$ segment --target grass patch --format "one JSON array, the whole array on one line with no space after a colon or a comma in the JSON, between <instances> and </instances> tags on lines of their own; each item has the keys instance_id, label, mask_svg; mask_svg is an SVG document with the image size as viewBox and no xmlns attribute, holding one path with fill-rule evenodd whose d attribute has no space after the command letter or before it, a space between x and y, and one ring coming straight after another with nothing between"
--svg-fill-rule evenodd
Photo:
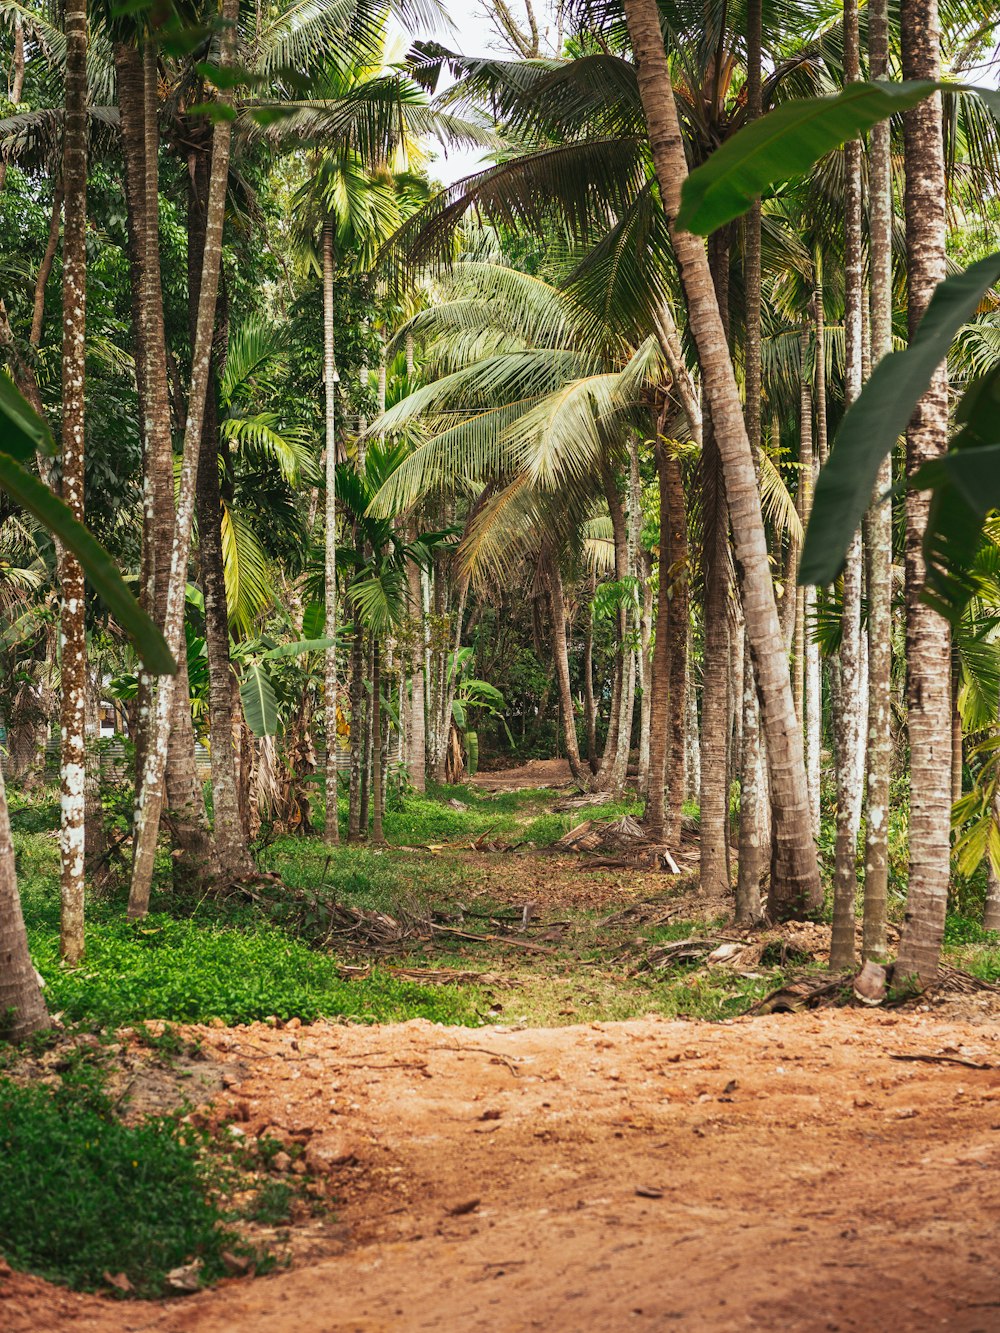
<instances>
[{"instance_id":1,"label":"grass patch","mask_svg":"<svg viewBox=\"0 0 1000 1333\"><path fill-rule=\"evenodd\" d=\"M212 1281L225 1273L222 1251L239 1247L239 1240L225 1228L223 1213L215 1199L216 1173L196 1132L173 1117L151 1119L132 1127L120 1123L90 1069L83 1077L66 1076L58 1088L21 1087L9 1080L0 1080L0 1159L3 1163L4 1187L0 1194L0 1250L14 1266L85 1291L109 1286L104 1274L124 1273L137 1295L151 1297L165 1291L165 1275L172 1269L198 1260L203 1281Z\"/></svg>"},{"instance_id":2,"label":"grass patch","mask_svg":"<svg viewBox=\"0 0 1000 1333\"><path fill-rule=\"evenodd\" d=\"M46 981L49 1006L74 1021L85 1021L111 1027L152 1019L180 1022L203 1022L217 1018L228 1024L251 1022L271 1016L283 1019L298 1016L304 1021L335 1016L375 1022L402 1021L417 1016L440 1022L477 1024L476 995L402 981L377 971L363 981L340 979L334 959L316 952L275 927L260 925L244 931L155 914L138 924L121 920L89 926L86 961L77 969L66 969L59 961L57 935L32 931L31 943L35 962Z\"/></svg>"}]
</instances>

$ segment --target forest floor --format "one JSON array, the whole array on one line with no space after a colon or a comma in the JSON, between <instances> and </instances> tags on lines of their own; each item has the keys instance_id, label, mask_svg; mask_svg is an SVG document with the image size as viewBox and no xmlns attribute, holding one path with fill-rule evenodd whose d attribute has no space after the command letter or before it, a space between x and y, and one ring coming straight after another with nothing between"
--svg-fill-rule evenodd
<instances>
[{"instance_id":1,"label":"forest floor","mask_svg":"<svg viewBox=\"0 0 1000 1333\"><path fill-rule=\"evenodd\" d=\"M609 1330L717 1329L860 1330L890 1327L988 1332L1000 1327L1000 1270L995 1241L1000 1218L1000 1076L997 1026L961 1024L919 1012L888 1014L843 1010L742 1019L716 1024L653 1020L523 1030L447 1028L420 1021L369 1028L329 1025L197 1029L204 1053L229 1071L213 1113L244 1131L282 1136L324 1183L333 1210L293 1227L288 1268L253 1281L238 1279L186 1298L143 1304L73 1294L24 1276L0 1284L0 1320L6 1333L72 1329L80 1333L389 1333L434 1329L471 1333L605 1333Z\"/></svg>"},{"instance_id":2,"label":"forest floor","mask_svg":"<svg viewBox=\"0 0 1000 1333\"><path fill-rule=\"evenodd\" d=\"M129 1118L185 1111L218 1142L246 1144L256 1154L251 1199L285 1197L280 1217L243 1209L240 1234L278 1258L275 1270L166 1301L138 1302L72 1292L0 1266L0 1328L4 1333L72 1329L82 1333L481 1333L605 1333L636 1329L868 1330L882 1326L988 1332L1000 1329L1000 1189L1000 946L960 915L949 921L946 984L922 1000L884 1011L834 1007L791 1013L760 1013L766 995L796 979L821 983L830 927L817 923L747 933L733 930L728 904L697 893L693 835L676 850L680 876L609 865L551 844L585 818L618 819L628 807L564 809L567 793L535 788L560 777L529 766L466 788L410 799L386 820L392 848L330 851L312 839L284 839L263 850L261 861L295 908L282 918L262 899L174 904L165 888L157 913L136 927L122 921L121 894L110 890L91 903L87 964L73 973L58 967L54 819L51 798L15 802L15 837L31 940L53 1004L67 1015L66 1043L101 1043L111 1096ZM309 936L309 912L329 899L361 911L360 930L323 943ZM13 1078L45 1085L66 1060L58 1043L12 1067ZM400 934L381 943L367 934L388 920Z\"/></svg>"}]
</instances>

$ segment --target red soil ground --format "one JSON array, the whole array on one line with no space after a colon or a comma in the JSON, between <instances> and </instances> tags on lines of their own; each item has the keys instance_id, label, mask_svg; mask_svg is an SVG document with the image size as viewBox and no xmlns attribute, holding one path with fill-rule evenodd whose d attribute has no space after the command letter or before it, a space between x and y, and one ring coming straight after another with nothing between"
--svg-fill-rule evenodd
<instances>
[{"instance_id":1,"label":"red soil ground","mask_svg":"<svg viewBox=\"0 0 1000 1333\"><path fill-rule=\"evenodd\" d=\"M249 1135L267 1129L304 1144L306 1161L324 1179L336 1213L296 1228L292 1268L169 1302L143 1304L67 1294L32 1278L0 1278L0 1330L11 1333L412 1333L430 1329L454 1333L615 1333L636 1330L952 1330L985 1333L1000 1329L1000 1068L999 1029L914 1013L845 1011L748 1019L717 1025L652 1020L545 1030L446 1029L419 1021L392 1027L197 1029L210 1055L234 1071L215 1106ZM900 1055L940 1055L989 1067L893 1059Z\"/></svg>"}]
</instances>

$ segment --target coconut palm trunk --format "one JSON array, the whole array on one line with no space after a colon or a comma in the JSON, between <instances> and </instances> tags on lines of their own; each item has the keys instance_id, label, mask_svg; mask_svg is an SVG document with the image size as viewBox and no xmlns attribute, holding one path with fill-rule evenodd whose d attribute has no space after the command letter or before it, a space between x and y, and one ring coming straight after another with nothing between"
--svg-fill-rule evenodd
<instances>
[{"instance_id":1,"label":"coconut palm trunk","mask_svg":"<svg viewBox=\"0 0 1000 1333\"><path fill-rule=\"evenodd\" d=\"M906 601L907 695L911 766L909 885L906 912L896 967L897 982L911 978L924 987L936 977L943 938L949 878L951 791L951 739L950 632L947 622L921 600L925 574L922 545L930 501L928 491L910 490L906 503ZM945 277L945 174L940 95L936 94L904 117L905 192L909 327L911 338L938 283ZM936 0L903 0L901 11L902 62L904 79L935 79L939 77L940 33ZM948 379L943 365L913 415L907 434L907 474L946 453L948 433Z\"/></svg>"},{"instance_id":2,"label":"coconut palm trunk","mask_svg":"<svg viewBox=\"0 0 1000 1333\"><path fill-rule=\"evenodd\" d=\"M215 121L206 220L204 254L185 431L164 630L166 642L178 660L184 645L184 608L195 501L195 487L207 395L211 377L211 363L221 263L232 122L223 116ZM176 676L160 679L151 723L135 837L135 847L128 913L130 918L143 917L148 911L159 824L164 798L164 780L170 729L177 699ZM222 16L225 24L221 41L221 66L234 64L238 0L223 0ZM219 98L227 109L232 95L222 91Z\"/></svg>"},{"instance_id":3,"label":"coconut palm trunk","mask_svg":"<svg viewBox=\"0 0 1000 1333\"><path fill-rule=\"evenodd\" d=\"M865 825L865 867L862 950L864 959L885 958L888 884L888 818L892 749L891 708L892 578L892 504L880 500L892 485L892 453L885 458L876 482L873 503L866 516L864 530L867 559L869 690ZM883 121L872 127L869 150L869 216L871 308L871 361L873 366L892 350L892 242L893 208L889 122ZM869 70L872 80L888 76L888 0L870 0L868 11Z\"/></svg>"},{"instance_id":4,"label":"coconut palm trunk","mask_svg":"<svg viewBox=\"0 0 1000 1333\"><path fill-rule=\"evenodd\" d=\"M324 680L325 714L327 815L324 834L325 841L331 845L339 844L337 757L338 753L337 730L338 674L336 640L337 625L336 492L337 442L336 433L336 405L337 383L334 300L335 255L333 221L328 219L322 227L322 256L326 481L325 562L326 637L334 641L326 648Z\"/></svg>"},{"instance_id":5,"label":"coconut palm trunk","mask_svg":"<svg viewBox=\"0 0 1000 1333\"><path fill-rule=\"evenodd\" d=\"M679 230L672 220L676 217L687 167L656 0L624 0L656 175L663 204L671 224L671 234L722 462L749 640L758 686L774 813L774 837L769 907L771 915L784 919L815 910L822 901L815 846L812 839L802 742L795 716L788 662L783 645L752 458L730 353L702 240Z\"/></svg>"},{"instance_id":6,"label":"coconut palm trunk","mask_svg":"<svg viewBox=\"0 0 1000 1333\"><path fill-rule=\"evenodd\" d=\"M861 624L862 554L860 531L849 546L842 581L842 607L838 683L833 722L835 746L837 800L833 916L830 959L831 969L852 968L855 960L855 907L857 892L857 828L853 816L858 779L864 768L858 762L863 745L861 669ZM858 399L862 388L863 358L863 260L861 181L861 141L855 138L844 145L845 201L844 228L845 260L845 409ZM844 0L844 81L857 82L860 76L858 0Z\"/></svg>"},{"instance_id":7,"label":"coconut palm trunk","mask_svg":"<svg viewBox=\"0 0 1000 1333\"><path fill-rule=\"evenodd\" d=\"M66 38L65 101L62 171L64 210L62 283L63 302L62 339L62 439L61 470L63 499L79 522L84 515L86 317L87 120L87 0L69 0L63 13ZM85 824L87 666L85 616L85 583L82 566L65 548L58 557L61 592L61 818L60 823L61 955L69 963L79 962L84 952Z\"/></svg>"},{"instance_id":8,"label":"coconut palm trunk","mask_svg":"<svg viewBox=\"0 0 1000 1333\"><path fill-rule=\"evenodd\" d=\"M17 1042L48 1026L48 1012L37 975L31 961L16 880L15 854L12 839L2 766L0 766L0 965L0 1040Z\"/></svg>"}]
</instances>

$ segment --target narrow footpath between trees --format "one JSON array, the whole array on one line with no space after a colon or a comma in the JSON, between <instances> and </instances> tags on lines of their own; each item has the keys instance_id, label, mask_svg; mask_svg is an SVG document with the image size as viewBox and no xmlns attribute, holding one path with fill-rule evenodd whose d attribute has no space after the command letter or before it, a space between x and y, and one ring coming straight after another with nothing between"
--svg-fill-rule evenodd
<instances>
[{"instance_id":1,"label":"narrow footpath between trees","mask_svg":"<svg viewBox=\"0 0 1000 1333\"><path fill-rule=\"evenodd\" d=\"M412 1333L429 1329L498 1333L689 1329L869 1330L884 1327L988 1333L1000 1320L996 1235L1000 1218L1000 1048L997 1025L962 996L943 1013L845 1010L749 1018L718 1024L651 1019L549 1029L447 1028L420 1021L369 1028L330 1025L185 1029L220 1071L211 1114L247 1134L281 1138L315 1178L333 1211L292 1227L290 1268L172 1301L142 1304L79 1296L22 1276L0 1278L0 1324L7 1333L70 1329L86 1333Z\"/></svg>"}]
</instances>

